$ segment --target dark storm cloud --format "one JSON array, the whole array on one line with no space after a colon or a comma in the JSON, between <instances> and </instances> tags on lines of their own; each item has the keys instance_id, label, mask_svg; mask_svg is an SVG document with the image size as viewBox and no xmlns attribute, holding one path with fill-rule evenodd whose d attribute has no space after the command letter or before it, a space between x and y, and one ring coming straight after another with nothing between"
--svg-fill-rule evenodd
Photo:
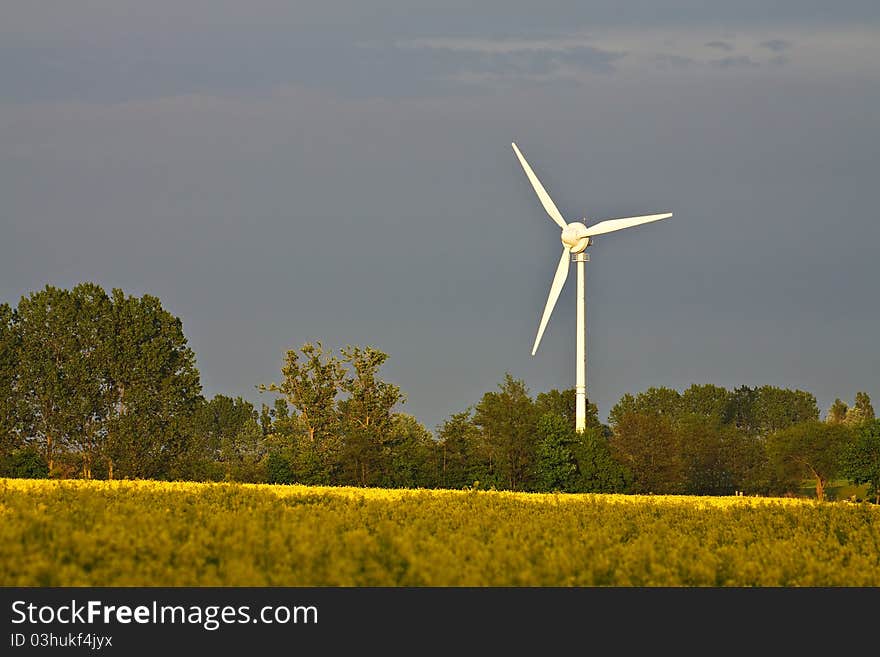
<instances>
[{"instance_id":1,"label":"dark storm cloud","mask_svg":"<svg viewBox=\"0 0 880 657\"><path fill-rule=\"evenodd\" d=\"M226 94L264 93L284 84L331 90L349 97L404 97L467 91L471 85L462 80L467 76L532 77L551 76L562 68L608 72L623 54L586 46L558 49L522 49L505 52L487 52L431 47L403 47L393 44L347 44L311 38L290 43L278 41L262 43L260 48L219 48L212 43L201 46L122 49L90 46L60 47L0 47L0 100L11 102L44 102L74 100L90 102L115 102L203 92Z\"/></svg>"}]
</instances>

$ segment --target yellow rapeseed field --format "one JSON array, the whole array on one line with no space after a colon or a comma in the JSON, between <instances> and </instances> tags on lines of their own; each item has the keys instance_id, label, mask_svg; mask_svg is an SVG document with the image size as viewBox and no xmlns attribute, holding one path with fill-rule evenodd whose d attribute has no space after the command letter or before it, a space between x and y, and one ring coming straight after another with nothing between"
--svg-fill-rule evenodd
<instances>
[{"instance_id":1,"label":"yellow rapeseed field","mask_svg":"<svg viewBox=\"0 0 880 657\"><path fill-rule=\"evenodd\" d=\"M0 479L0 586L880 586L880 507L864 504L769 498L537 494L485 491L381 490L377 489L130 481L49 481Z\"/></svg>"}]
</instances>

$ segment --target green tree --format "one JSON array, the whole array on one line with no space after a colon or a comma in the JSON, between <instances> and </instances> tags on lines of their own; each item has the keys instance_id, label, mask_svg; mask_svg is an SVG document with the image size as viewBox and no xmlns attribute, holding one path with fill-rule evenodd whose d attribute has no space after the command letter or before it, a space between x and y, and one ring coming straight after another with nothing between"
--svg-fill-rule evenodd
<instances>
[{"instance_id":1,"label":"green tree","mask_svg":"<svg viewBox=\"0 0 880 657\"><path fill-rule=\"evenodd\" d=\"M621 420L622 416L628 413L649 414L675 419L682 412L682 396L677 390L666 387L652 387L634 396L628 393L624 395L609 413L609 422L613 428Z\"/></svg>"},{"instance_id":2,"label":"green tree","mask_svg":"<svg viewBox=\"0 0 880 657\"><path fill-rule=\"evenodd\" d=\"M542 414L537 422L536 429L535 465L534 472L535 490L548 492L555 491L572 492L577 468L573 447L577 436L574 426L565 416L552 412Z\"/></svg>"},{"instance_id":3,"label":"green tree","mask_svg":"<svg viewBox=\"0 0 880 657\"><path fill-rule=\"evenodd\" d=\"M127 296L120 288L111 291L110 346L109 368L111 404L108 420L108 437L106 449L108 476L133 478L198 477L193 465L204 457L198 453L199 443L193 437L192 421L202 403L200 375L193 350L189 347L181 320L163 308L158 297L146 294L141 297Z\"/></svg>"},{"instance_id":4,"label":"green tree","mask_svg":"<svg viewBox=\"0 0 880 657\"><path fill-rule=\"evenodd\" d=\"M874 498L876 504L880 504L880 420L874 419L862 423L856 431L855 439L842 451L840 474L856 484L868 484L868 496Z\"/></svg>"},{"instance_id":5,"label":"green tree","mask_svg":"<svg viewBox=\"0 0 880 657\"><path fill-rule=\"evenodd\" d=\"M757 389L753 407L753 411L759 434L765 436L794 425L819 419L819 411L815 397L807 391L785 389L772 386L763 386Z\"/></svg>"},{"instance_id":6,"label":"green tree","mask_svg":"<svg viewBox=\"0 0 880 657\"><path fill-rule=\"evenodd\" d=\"M792 488L797 488L803 479L808 478L814 480L817 500L825 500L827 483L837 475L840 469L840 456L852 439L852 434L846 426L825 423L812 419L774 432L767 437L767 451L770 462L774 467L780 482Z\"/></svg>"},{"instance_id":7,"label":"green tree","mask_svg":"<svg viewBox=\"0 0 880 657\"><path fill-rule=\"evenodd\" d=\"M439 473L439 485L444 488L459 489L473 485L475 481L485 480L488 463L482 463L480 459L482 438L479 429L473 421L471 408L462 412L454 414L441 425L438 430L439 443L438 447Z\"/></svg>"},{"instance_id":8,"label":"green tree","mask_svg":"<svg viewBox=\"0 0 880 657\"><path fill-rule=\"evenodd\" d=\"M837 398L830 407L826 416L826 422L833 424L844 423L848 409L848 405L838 398Z\"/></svg>"},{"instance_id":9,"label":"green tree","mask_svg":"<svg viewBox=\"0 0 880 657\"><path fill-rule=\"evenodd\" d=\"M617 461L623 464L633 475L633 492L663 494L681 494L686 488L686 465L682 458L679 439L672 418L665 414L653 413L627 412L616 418L613 435L609 442L612 453Z\"/></svg>"},{"instance_id":10,"label":"green tree","mask_svg":"<svg viewBox=\"0 0 880 657\"><path fill-rule=\"evenodd\" d=\"M858 426L875 418L874 411L868 394L864 392L856 392L854 405L847 410L844 421L847 425L854 426Z\"/></svg>"},{"instance_id":11,"label":"green tree","mask_svg":"<svg viewBox=\"0 0 880 657\"><path fill-rule=\"evenodd\" d=\"M46 478L49 473L47 464L39 449L32 445L28 445L11 451L4 455L0 455L0 477L21 478Z\"/></svg>"},{"instance_id":12,"label":"green tree","mask_svg":"<svg viewBox=\"0 0 880 657\"><path fill-rule=\"evenodd\" d=\"M225 395L215 395L208 401L203 401L196 410L194 416L194 431L201 438L211 460L216 461L220 460L221 447L224 443L235 444L235 437L253 422L257 420L257 413L252 403L240 397L232 398Z\"/></svg>"},{"instance_id":13,"label":"green tree","mask_svg":"<svg viewBox=\"0 0 880 657\"><path fill-rule=\"evenodd\" d=\"M51 475L55 472L56 452L71 449L82 455L81 467L84 476L90 477L93 458L102 448L112 386L107 377L107 354L106 350L108 299L101 289L91 284L80 284L70 291L49 286L20 300L17 310L17 324L20 343L17 388L24 434L37 440Z\"/></svg>"},{"instance_id":14,"label":"green tree","mask_svg":"<svg viewBox=\"0 0 880 657\"><path fill-rule=\"evenodd\" d=\"M114 476L114 465L124 477L165 477L177 458L188 449L188 426L199 397L200 385L194 357L183 335L180 320L163 310L156 297L127 298L117 289L110 298L98 284L82 283L67 291L50 286L21 299L16 314L15 327L19 342L15 396L23 434L33 439L40 447L51 474L72 475L77 468L83 477ZM74 466L75 470L64 470L65 463Z\"/></svg>"},{"instance_id":15,"label":"green tree","mask_svg":"<svg viewBox=\"0 0 880 657\"><path fill-rule=\"evenodd\" d=\"M755 413L758 394L757 389L743 385L730 392L729 401L722 420L724 424L731 424L748 435L754 436L758 435L760 428Z\"/></svg>"},{"instance_id":16,"label":"green tree","mask_svg":"<svg viewBox=\"0 0 880 657\"><path fill-rule=\"evenodd\" d=\"M387 458L393 425L393 408L406 400L400 388L379 378L378 372L389 356L371 346L363 347L349 346L342 349L343 361L350 366L350 374L342 380L342 389L348 396L339 405L344 435L343 466L350 480L362 486L374 485L383 478L387 478L390 465Z\"/></svg>"},{"instance_id":17,"label":"green tree","mask_svg":"<svg viewBox=\"0 0 880 657\"><path fill-rule=\"evenodd\" d=\"M561 416L574 428L576 421L576 392L574 388L560 391L555 389L539 393L535 399L536 414L539 417L547 413L553 413ZM598 428L610 434L610 430L600 422L598 415L598 409L596 405L588 400L586 406L586 428Z\"/></svg>"},{"instance_id":18,"label":"green tree","mask_svg":"<svg viewBox=\"0 0 880 657\"><path fill-rule=\"evenodd\" d=\"M497 481L504 487L511 490L526 489L535 456L534 440L537 417L534 404L523 381L514 378L506 372L504 381L499 387L499 392L486 392L475 408L474 422L480 429L489 452L490 474L497 476Z\"/></svg>"},{"instance_id":19,"label":"green tree","mask_svg":"<svg viewBox=\"0 0 880 657\"><path fill-rule=\"evenodd\" d=\"M586 493L630 493L633 483L632 473L612 455L608 437L602 429L592 427L579 435L572 448L574 453L577 469L574 479L573 492Z\"/></svg>"},{"instance_id":20,"label":"green tree","mask_svg":"<svg viewBox=\"0 0 880 657\"><path fill-rule=\"evenodd\" d=\"M266 465L264 459L266 448L262 431L256 417L249 417L237 431L225 433L221 439L220 448L220 458L224 468L224 478L229 481L249 482L253 483L265 481L267 477Z\"/></svg>"},{"instance_id":21,"label":"green tree","mask_svg":"<svg viewBox=\"0 0 880 657\"><path fill-rule=\"evenodd\" d=\"M19 336L17 330L15 312L8 304L0 304L0 458L4 457L23 444L18 428L19 421L17 389L19 348Z\"/></svg>"},{"instance_id":22,"label":"green tree","mask_svg":"<svg viewBox=\"0 0 880 657\"><path fill-rule=\"evenodd\" d=\"M292 464L292 460L289 453L286 454L283 447L275 447L267 440L267 454L265 468L267 483L278 484L290 484L296 482L296 476ZM267 438L271 439L271 435Z\"/></svg>"},{"instance_id":23,"label":"green tree","mask_svg":"<svg viewBox=\"0 0 880 657\"><path fill-rule=\"evenodd\" d=\"M437 445L432 435L414 416L404 413L394 413L389 438L385 444L388 453L385 457L389 467L384 485L388 487L427 488L437 486L436 465Z\"/></svg>"},{"instance_id":24,"label":"green tree","mask_svg":"<svg viewBox=\"0 0 880 657\"><path fill-rule=\"evenodd\" d=\"M681 457L685 467L686 493L698 495L729 495L738 490L753 489L760 486L759 481L763 464L763 448L757 439L749 436L732 425L722 425L717 415L689 414L681 418L676 426L681 452Z\"/></svg>"},{"instance_id":25,"label":"green tree","mask_svg":"<svg viewBox=\"0 0 880 657\"><path fill-rule=\"evenodd\" d=\"M708 418L713 418L719 422L723 421L731 400L731 393L725 388L710 384L699 385L693 384L682 393L680 406L682 413L702 416Z\"/></svg>"},{"instance_id":26,"label":"green tree","mask_svg":"<svg viewBox=\"0 0 880 657\"><path fill-rule=\"evenodd\" d=\"M321 342L304 344L299 350L288 350L282 370L283 382L257 386L262 391L270 390L281 394L289 405L296 411L295 422L286 424L282 432L277 424L289 418L279 416L279 406L275 407L276 414L273 432L291 435L295 432L294 425L302 428L307 439L307 447L312 459L324 463L328 468L339 447L340 415L337 398L340 393L345 375L345 369L340 359L325 351Z\"/></svg>"}]
</instances>

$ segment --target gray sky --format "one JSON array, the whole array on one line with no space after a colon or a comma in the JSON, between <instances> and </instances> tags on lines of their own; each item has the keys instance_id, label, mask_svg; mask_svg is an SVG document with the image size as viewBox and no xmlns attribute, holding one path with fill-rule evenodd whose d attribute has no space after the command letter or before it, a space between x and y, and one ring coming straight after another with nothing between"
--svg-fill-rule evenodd
<instances>
[{"instance_id":1,"label":"gray sky","mask_svg":"<svg viewBox=\"0 0 880 657\"><path fill-rule=\"evenodd\" d=\"M280 0L53 0L4 0L0 10L0 301L12 303L47 284L68 287L87 280L135 294L151 293L183 321L208 395L223 393L271 403L254 386L278 380L284 351L318 339L330 347L373 344L391 355L383 373L409 397L401 408L432 428L496 388L507 370L536 392L574 386L574 276L566 285L535 358L529 353L560 251L559 229L547 218L509 146L515 140L567 219L598 219L671 210L673 219L597 238L587 267L588 393L604 418L622 394L661 385L682 389L692 383L799 387L815 394L823 413L836 396L850 403L858 389L880 402L880 307L877 303L880 157L880 6L875 2L716 2L657 0L634 2L466 2L457 0L287 3Z\"/></svg>"}]
</instances>

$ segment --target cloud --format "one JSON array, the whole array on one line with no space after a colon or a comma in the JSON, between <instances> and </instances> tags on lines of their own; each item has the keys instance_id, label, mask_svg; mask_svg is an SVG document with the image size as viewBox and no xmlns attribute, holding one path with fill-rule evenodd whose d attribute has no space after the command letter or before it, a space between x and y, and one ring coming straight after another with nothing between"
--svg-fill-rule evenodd
<instances>
[{"instance_id":1,"label":"cloud","mask_svg":"<svg viewBox=\"0 0 880 657\"><path fill-rule=\"evenodd\" d=\"M747 56L733 56L714 60L708 62L713 66L721 69L744 68L752 68L760 66L759 63Z\"/></svg>"},{"instance_id":2,"label":"cloud","mask_svg":"<svg viewBox=\"0 0 880 657\"><path fill-rule=\"evenodd\" d=\"M696 63L693 58L685 56L670 54L659 54L653 57L657 68L662 70L671 69L684 69Z\"/></svg>"},{"instance_id":3,"label":"cloud","mask_svg":"<svg viewBox=\"0 0 880 657\"><path fill-rule=\"evenodd\" d=\"M715 40L717 41L710 41L705 44L706 47L721 50L727 52L731 52L735 49L733 45L727 42L723 41Z\"/></svg>"},{"instance_id":4,"label":"cloud","mask_svg":"<svg viewBox=\"0 0 880 657\"><path fill-rule=\"evenodd\" d=\"M759 45L762 47L778 53L791 47L791 42L783 39L772 39L763 42Z\"/></svg>"},{"instance_id":5,"label":"cloud","mask_svg":"<svg viewBox=\"0 0 880 657\"><path fill-rule=\"evenodd\" d=\"M586 71L609 72L613 69L613 63L626 54L621 52L613 52L590 46L579 46L555 48L547 47L521 47L510 50L424 47L416 49L419 58L430 60L438 59L444 61L445 75L454 77L481 76L492 78L521 78L525 79L566 77L569 73Z\"/></svg>"}]
</instances>

